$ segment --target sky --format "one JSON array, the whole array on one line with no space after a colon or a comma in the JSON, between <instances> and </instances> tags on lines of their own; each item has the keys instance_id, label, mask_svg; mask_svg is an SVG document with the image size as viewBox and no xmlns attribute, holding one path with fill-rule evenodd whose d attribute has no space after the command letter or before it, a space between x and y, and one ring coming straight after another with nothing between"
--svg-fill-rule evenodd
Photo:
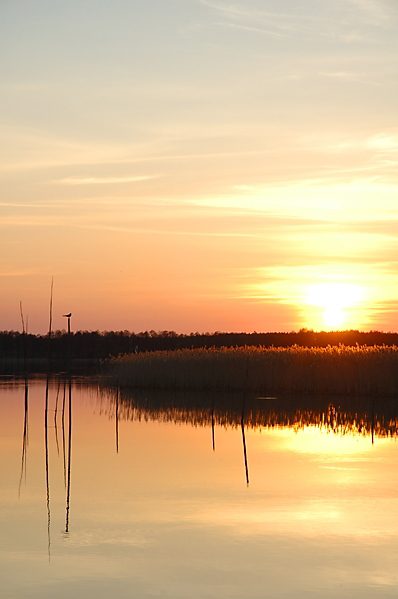
<instances>
[{"instance_id":1,"label":"sky","mask_svg":"<svg viewBox=\"0 0 398 599\"><path fill-rule=\"evenodd\" d=\"M64 313L72 312L72 330L174 330L178 332L331 330L342 329L398 331L398 5L395 0L70 0L0 0L0 330L21 330L20 302L30 332L43 334L48 330L51 281L53 277L53 328L66 328Z\"/></svg>"}]
</instances>

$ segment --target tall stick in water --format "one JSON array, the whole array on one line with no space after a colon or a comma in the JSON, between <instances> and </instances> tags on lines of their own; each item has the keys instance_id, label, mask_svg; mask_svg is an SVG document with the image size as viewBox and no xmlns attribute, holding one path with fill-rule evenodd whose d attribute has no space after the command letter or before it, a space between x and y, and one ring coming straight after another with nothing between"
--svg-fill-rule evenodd
<instances>
[{"instance_id":1,"label":"tall stick in water","mask_svg":"<svg viewBox=\"0 0 398 599\"><path fill-rule=\"evenodd\" d=\"M27 331L27 326L25 329L25 325L23 312L22 305L22 301L20 301L20 312L22 324L23 344L23 352L24 366L25 380L27 376L27 341L26 337Z\"/></svg>"},{"instance_id":2,"label":"tall stick in water","mask_svg":"<svg viewBox=\"0 0 398 599\"><path fill-rule=\"evenodd\" d=\"M52 348L51 344L52 326L52 321L53 299L53 278L52 276L51 285L50 301L49 312L49 320L48 341L48 354L49 370L51 370L52 360Z\"/></svg>"},{"instance_id":3,"label":"tall stick in water","mask_svg":"<svg viewBox=\"0 0 398 599\"><path fill-rule=\"evenodd\" d=\"M28 440L28 384L27 361L27 352L26 341L27 325L25 329L25 323L24 319L22 306L22 302L20 302L20 310L22 325L23 340L24 362L25 393L24 396L24 419L23 442L22 452L21 467L21 472L20 476L18 497L20 497L21 487L24 474L26 480L26 463Z\"/></svg>"},{"instance_id":4,"label":"tall stick in water","mask_svg":"<svg viewBox=\"0 0 398 599\"><path fill-rule=\"evenodd\" d=\"M51 524L50 501L50 492L49 469L49 455L48 432L48 414L49 392L49 380L52 362L52 349L51 345L52 323L53 293L53 278L52 276L51 285L49 313L48 347L48 365L46 381L45 402L45 459L46 481L46 492L47 514L47 524L48 546L48 555L50 561L51 539Z\"/></svg>"}]
</instances>

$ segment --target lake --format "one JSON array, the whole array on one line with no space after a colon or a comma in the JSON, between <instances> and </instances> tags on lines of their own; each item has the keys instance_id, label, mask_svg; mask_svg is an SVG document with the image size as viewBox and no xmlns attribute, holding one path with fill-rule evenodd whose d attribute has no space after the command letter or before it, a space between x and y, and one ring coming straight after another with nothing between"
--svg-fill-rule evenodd
<instances>
[{"instance_id":1,"label":"lake","mask_svg":"<svg viewBox=\"0 0 398 599\"><path fill-rule=\"evenodd\" d=\"M338 399L229 398L222 394L125 393L103 390L86 379L66 380L55 377L49 381L39 378L28 381L3 378L0 384L0 552L0 594L3 599L34 599L82 597L89 599L161 598L184 599L374 598L398 596L398 454L395 404L367 399L359 406L348 401L343 410Z\"/></svg>"}]
</instances>

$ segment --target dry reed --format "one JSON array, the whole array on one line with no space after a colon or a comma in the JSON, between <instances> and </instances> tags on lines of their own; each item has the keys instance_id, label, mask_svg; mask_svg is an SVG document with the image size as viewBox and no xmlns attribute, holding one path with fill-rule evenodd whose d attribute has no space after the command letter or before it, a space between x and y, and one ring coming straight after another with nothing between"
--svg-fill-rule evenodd
<instances>
[{"instance_id":1,"label":"dry reed","mask_svg":"<svg viewBox=\"0 0 398 599\"><path fill-rule=\"evenodd\" d=\"M267 348L250 346L231 348L214 348L168 351L160 351L120 356L109 361L109 374L118 379L120 386L143 388L246 390L267 392L302 393L328 393L350 395L381 395L390 396L398 394L398 346L348 346L307 347L294 346L286 348L276 347Z\"/></svg>"}]
</instances>

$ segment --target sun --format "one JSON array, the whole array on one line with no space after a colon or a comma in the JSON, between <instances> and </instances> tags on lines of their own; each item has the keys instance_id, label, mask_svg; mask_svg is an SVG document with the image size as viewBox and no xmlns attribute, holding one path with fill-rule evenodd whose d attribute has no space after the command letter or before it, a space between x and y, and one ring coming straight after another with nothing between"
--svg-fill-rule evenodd
<instances>
[{"instance_id":1,"label":"sun","mask_svg":"<svg viewBox=\"0 0 398 599\"><path fill-rule=\"evenodd\" d=\"M351 309L363 300L363 293L360 286L348 283L320 283L309 286L306 290L306 296L305 303L322 308L323 313L322 316L324 325L328 328L336 329L342 327L346 321L350 309Z\"/></svg>"},{"instance_id":2,"label":"sun","mask_svg":"<svg viewBox=\"0 0 398 599\"><path fill-rule=\"evenodd\" d=\"M329 306L324 310L323 317L324 323L329 327L341 327L345 319L345 315L343 309L337 306Z\"/></svg>"}]
</instances>

